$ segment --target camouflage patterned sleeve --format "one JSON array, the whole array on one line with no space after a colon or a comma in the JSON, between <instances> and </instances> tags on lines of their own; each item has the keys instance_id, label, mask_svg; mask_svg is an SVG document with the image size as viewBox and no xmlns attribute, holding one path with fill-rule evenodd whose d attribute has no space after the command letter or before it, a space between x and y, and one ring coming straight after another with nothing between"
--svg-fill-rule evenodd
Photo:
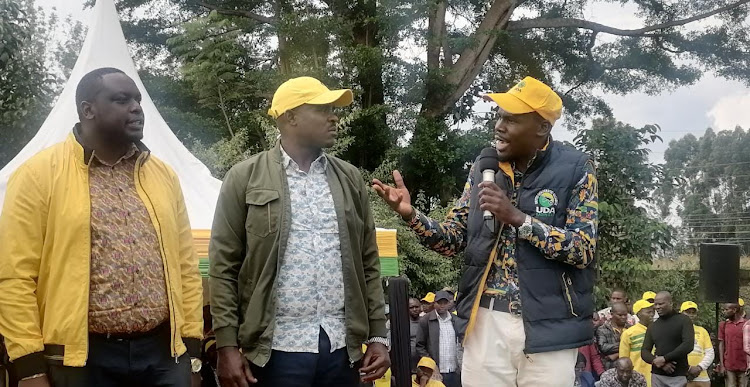
<instances>
[{"instance_id":1,"label":"camouflage patterned sleeve","mask_svg":"<svg viewBox=\"0 0 750 387\"><path fill-rule=\"evenodd\" d=\"M587 162L585 169L585 173L575 188L567 209L567 218L565 228L553 227L534 218L533 222L532 231L529 241L543 252L548 258L570 264L583 269L593 261L596 245L598 218L598 205L597 182L593 162Z\"/></svg>"},{"instance_id":2,"label":"camouflage patterned sleeve","mask_svg":"<svg viewBox=\"0 0 750 387\"><path fill-rule=\"evenodd\" d=\"M473 184L474 167L472 166L463 191L461 196L456 202L445 218L444 222L439 222L427 216L420 211L415 209L415 215L409 223L409 227L414 231L423 245L442 255L450 257L454 256L462 251L466 245L466 240L467 222L470 205L470 195Z\"/></svg>"}]
</instances>

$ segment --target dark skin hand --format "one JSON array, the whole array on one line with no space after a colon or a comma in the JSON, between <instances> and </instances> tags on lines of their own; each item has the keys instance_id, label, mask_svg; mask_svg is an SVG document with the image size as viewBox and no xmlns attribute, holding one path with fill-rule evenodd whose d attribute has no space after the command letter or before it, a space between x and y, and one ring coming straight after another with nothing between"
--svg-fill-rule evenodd
<instances>
[{"instance_id":1,"label":"dark skin hand","mask_svg":"<svg viewBox=\"0 0 750 387\"><path fill-rule=\"evenodd\" d=\"M696 366L691 366L688 371L688 375L693 378L697 377L702 371L700 367Z\"/></svg>"},{"instance_id":2,"label":"dark skin hand","mask_svg":"<svg viewBox=\"0 0 750 387\"><path fill-rule=\"evenodd\" d=\"M217 374L221 387L248 387L252 384L257 383L257 379L253 376L248 362L237 347L223 347L218 350Z\"/></svg>"},{"instance_id":3,"label":"dark skin hand","mask_svg":"<svg viewBox=\"0 0 750 387\"><path fill-rule=\"evenodd\" d=\"M494 215L495 219L504 224L509 224L518 227L522 225L525 219L526 215L514 206L508 197L507 193L493 182L481 182L479 185L480 191L478 195L480 204L480 209L489 211Z\"/></svg>"},{"instance_id":4,"label":"dark skin hand","mask_svg":"<svg viewBox=\"0 0 750 387\"><path fill-rule=\"evenodd\" d=\"M19 381L18 386L19 387L51 387L51 385L47 376L46 375L44 376L32 379L25 380L23 381Z\"/></svg>"},{"instance_id":5,"label":"dark skin hand","mask_svg":"<svg viewBox=\"0 0 750 387\"><path fill-rule=\"evenodd\" d=\"M386 346L379 343L370 343L367 347L362 363L363 366L359 370L362 382L367 383L381 378L386 372L391 365L389 354Z\"/></svg>"},{"instance_id":6,"label":"dark skin hand","mask_svg":"<svg viewBox=\"0 0 750 387\"><path fill-rule=\"evenodd\" d=\"M663 356L659 356L654 359L652 364L658 368L662 368L665 366L666 362L665 358Z\"/></svg>"},{"instance_id":7,"label":"dark skin hand","mask_svg":"<svg viewBox=\"0 0 750 387\"><path fill-rule=\"evenodd\" d=\"M670 374L674 373L676 368L676 364L672 362L673 363L667 363L662 367L661 368L663 371L669 374Z\"/></svg>"}]
</instances>

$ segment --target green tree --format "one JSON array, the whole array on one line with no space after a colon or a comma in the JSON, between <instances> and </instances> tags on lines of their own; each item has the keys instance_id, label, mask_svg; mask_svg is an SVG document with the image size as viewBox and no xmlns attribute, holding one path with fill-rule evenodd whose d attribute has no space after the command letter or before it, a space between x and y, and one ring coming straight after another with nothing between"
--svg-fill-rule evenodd
<instances>
[{"instance_id":1,"label":"green tree","mask_svg":"<svg viewBox=\"0 0 750 387\"><path fill-rule=\"evenodd\" d=\"M354 141L344 156L370 171L387 157L404 157L405 175L415 189L446 204L454 193L458 174L450 177L435 172L435 162L442 162L441 169L460 172L464 163L472 161L479 147L473 146L470 156L462 151L468 146L463 137L480 90L504 90L527 74L551 84L563 96L570 124L579 126L583 118L596 114L610 114L607 105L592 92L597 89L620 94L638 91L653 93L695 82L706 67L725 77L748 81L750 43L742 26L748 11L747 0L706 2L698 0L671 3L631 0L618 3L636 8L644 28L619 29L584 19L587 8L607 1L526 0L470 1L455 0L405 1L330 0L321 2L210 0L180 0L175 2L182 20L192 20L212 12L224 17L238 30L237 40L255 42L245 46L245 57L271 56L269 81L257 89L267 97L282 79L301 74L317 75L332 84L351 85L358 93L357 107L366 112L352 126ZM177 33L172 20L158 20L150 29L134 20L144 42L159 41L155 37ZM119 3L129 9L157 4L152 0L123 0ZM393 152L396 138L408 139L406 152ZM404 51L426 52L425 60L405 58ZM711 19L705 28L694 23ZM472 127L482 131L482 123Z\"/></svg>"},{"instance_id":2,"label":"green tree","mask_svg":"<svg viewBox=\"0 0 750 387\"><path fill-rule=\"evenodd\" d=\"M597 260L600 270L600 280L597 293L601 300L607 293L606 288L622 287L626 289L638 289L643 280L647 278L653 257L671 247L671 228L654 214L643 206L660 181L661 167L649 162L647 146L662 139L658 136L659 128L653 125L636 128L612 119L596 119L589 130L580 131L574 142L579 148L593 156L597 170L599 201L599 233L597 245Z\"/></svg>"},{"instance_id":3,"label":"green tree","mask_svg":"<svg viewBox=\"0 0 750 387\"><path fill-rule=\"evenodd\" d=\"M669 147L665 153L665 178L657 193L662 205L662 214L666 216L675 209L682 222L679 237L679 245L688 251L695 253L700 242L718 242L737 243L744 246L745 252L750 246L750 151L750 132L738 127L731 131L721 131L717 133L709 128L700 139L691 134L670 142Z\"/></svg>"},{"instance_id":4,"label":"green tree","mask_svg":"<svg viewBox=\"0 0 750 387\"><path fill-rule=\"evenodd\" d=\"M45 62L47 50L46 43L49 39L49 24L42 12L35 8L32 0L0 0L0 130L3 134L4 146L0 148L0 165L4 165L13 158L34 135L41 125L48 112L58 80L48 70Z\"/></svg>"}]
</instances>

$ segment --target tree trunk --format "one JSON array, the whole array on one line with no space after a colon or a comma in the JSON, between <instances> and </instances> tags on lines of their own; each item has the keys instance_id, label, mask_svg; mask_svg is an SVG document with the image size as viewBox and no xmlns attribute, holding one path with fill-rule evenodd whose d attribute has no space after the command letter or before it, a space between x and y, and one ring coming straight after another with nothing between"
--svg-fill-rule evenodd
<instances>
[{"instance_id":1,"label":"tree trunk","mask_svg":"<svg viewBox=\"0 0 750 387\"><path fill-rule=\"evenodd\" d=\"M354 96L359 99L360 107L369 113L351 123L350 132L353 138L353 142L342 156L354 164L368 170L373 170L379 166L388 150L394 145L395 141L387 124L385 109L376 109L385 105L385 91L382 77L383 71L383 60L377 10L377 2L370 0L357 0L354 4L345 0L333 0L326 3L333 9L335 14L343 18L342 25L347 26L341 29L339 36L343 43L350 42L349 50L357 55L351 55L350 66L356 70L355 79L362 91Z\"/></svg>"},{"instance_id":2,"label":"tree trunk","mask_svg":"<svg viewBox=\"0 0 750 387\"><path fill-rule=\"evenodd\" d=\"M471 85L487 60L496 42L499 31L505 29L516 4L516 0L496 0L487 12L484 18L473 35L473 43L463 50L455 64L452 64L452 54L449 50L450 45L442 40L447 39L445 21L445 5L431 8L428 17L428 71L426 83L426 93L421 112L422 116L428 118L439 118L445 116L455 105ZM444 65L452 65L444 68L440 66L439 53L441 47L449 48L444 50ZM435 35L440 36L439 40L430 38Z\"/></svg>"},{"instance_id":3,"label":"tree trunk","mask_svg":"<svg viewBox=\"0 0 750 387\"><path fill-rule=\"evenodd\" d=\"M279 73L283 76L291 72L291 65L287 45L287 38L281 25L277 25L276 32L278 43L278 65ZM282 0L276 0L274 3L274 12L276 20L282 20L284 10L287 5L286 3L282 4Z\"/></svg>"}]
</instances>

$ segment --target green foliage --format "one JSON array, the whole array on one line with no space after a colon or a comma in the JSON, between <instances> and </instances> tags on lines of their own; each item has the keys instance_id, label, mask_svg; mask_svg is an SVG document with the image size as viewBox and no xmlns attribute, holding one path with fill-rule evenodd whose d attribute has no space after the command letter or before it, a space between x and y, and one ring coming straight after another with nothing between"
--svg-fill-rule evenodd
<instances>
[{"instance_id":1,"label":"green foliage","mask_svg":"<svg viewBox=\"0 0 750 387\"><path fill-rule=\"evenodd\" d=\"M0 131L3 135L4 146L0 149L0 165L4 165L13 158L38 130L49 111L54 91L60 81L48 70L46 62L48 49L46 44L50 39L50 30L54 27L39 10L34 8L32 0L0 0Z\"/></svg>"},{"instance_id":2,"label":"green foliage","mask_svg":"<svg viewBox=\"0 0 750 387\"><path fill-rule=\"evenodd\" d=\"M401 163L407 185L412 192L422 192L426 194L428 207L422 209L430 209L437 195L441 206L447 206L450 200L459 195L467 178L468 170L467 165L475 159L483 147L489 146L491 138L491 130L483 128L465 131L460 129L449 129L444 121L429 118L419 117L417 121L415 133L409 146L405 151Z\"/></svg>"},{"instance_id":3,"label":"green foliage","mask_svg":"<svg viewBox=\"0 0 750 387\"><path fill-rule=\"evenodd\" d=\"M750 132L738 127L731 131L723 131L716 133L709 128L700 138L690 135L671 142L665 154L665 178L656 195L661 199L662 212L665 216L675 207L684 227L680 228L679 243L682 248L690 250L702 242L724 242L741 244L746 251L750 251L750 151Z\"/></svg>"},{"instance_id":4,"label":"green foliage","mask_svg":"<svg viewBox=\"0 0 750 387\"><path fill-rule=\"evenodd\" d=\"M651 125L638 129L611 119L595 119L590 129L580 132L575 140L579 147L593 156L597 170L599 201L599 236L597 244L597 258L601 273L597 296L601 301L613 287L636 288L648 275L652 259L658 254L671 246L671 228L661 220L649 214L637 201L647 199L651 191L656 187L661 172L659 167L649 163L647 145L660 139L658 135L659 128Z\"/></svg>"},{"instance_id":5,"label":"green foliage","mask_svg":"<svg viewBox=\"0 0 750 387\"><path fill-rule=\"evenodd\" d=\"M410 280L409 292L411 296L421 297L428 292L439 290L447 286L456 288L462 262L462 256L447 258L424 247L414 233L398 215L381 199L371 189L370 196L370 201L373 214L377 227L397 229L399 260L401 274ZM391 172L398 165L393 161L386 161L372 173L364 172L365 180L370 181L374 178L393 184ZM448 211L447 207L436 206L429 214L436 219L443 219ZM417 202L423 206L425 199L424 195L417 195Z\"/></svg>"}]
</instances>

